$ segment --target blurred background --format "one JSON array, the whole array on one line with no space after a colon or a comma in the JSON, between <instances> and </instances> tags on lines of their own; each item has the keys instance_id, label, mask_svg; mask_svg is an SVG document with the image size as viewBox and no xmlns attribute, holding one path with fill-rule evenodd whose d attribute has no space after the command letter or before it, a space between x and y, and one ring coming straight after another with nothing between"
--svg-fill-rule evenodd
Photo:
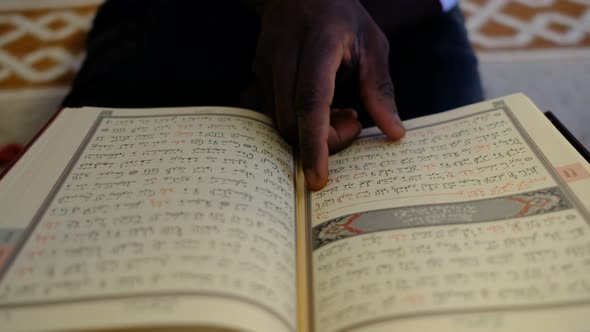
<instances>
[{"instance_id":1,"label":"blurred background","mask_svg":"<svg viewBox=\"0 0 590 332\"><path fill-rule=\"evenodd\" d=\"M471 40L479 56L486 97L491 98L523 91L543 110L552 110L583 144L590 146L590 0L459 0L466 17ZM14 144L26 144L58 108L84 56L84 39L97 7L103 0L0 0L0 160L4 146L4 153L18 150L6 148Z\"/></svg>"}]
</instances>

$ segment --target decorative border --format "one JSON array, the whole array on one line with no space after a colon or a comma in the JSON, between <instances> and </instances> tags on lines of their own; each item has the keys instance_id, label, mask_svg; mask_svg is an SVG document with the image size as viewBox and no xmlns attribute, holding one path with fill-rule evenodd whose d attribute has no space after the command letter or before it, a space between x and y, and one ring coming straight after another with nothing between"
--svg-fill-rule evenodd
<instances>
[{"instance_id":1,"label":"decorative border","mask_svg":"<svg viewBox=\"0 0 590 332\"><path fill-rule=\"evenodd\" d=\"M103 119L111 115L113 111L102 111L99 115L86 135L80 145L63 171L31 221L25 229L19 241L17 242L11 255L2 267L0 265L0 285L9 269L16 259L18 255L36 228L52 202L66 180L75 165L96 132Z\"/></svg>"},{"instance_id":2,"label":"decorative border","mask_svg":"<svg viewBox=\"0 0 590 332\"><path fill-rule=\"evenodd\" d=\"M312 228L312 247L314 251L335 242L362 235L387 231L409 229L416 229L424 227L429 227L485 223L527 217L572 209L573 205L566 199L560 187L550 187L532 191L483 199L446 203L416 205L392 208L378 209L331 219ZM419 210L425 210L435 207L447 207L460 209L464 207L471 207L475 209L490 204L494 204L499 202L521 204L516 210L507 211L501 216L481 216L477 219L467 220L454 219L442 220L435 222L425 222L421 224L412 225L405 223L402 218L396 219L389 219L377 223L381 226L376 226L373 220L374 213L390 211ZM530 214L529 207L530 199L544 199L548 196L556 199L547 207L534 206L538 210ZM335 229L339 230L330 237L322 237L321 233L325 231L329 232ZM364 222L373 222L368 231L363 226Z\"/></svg>"},{"instance_id":3,"label":"decorative border","mask_svg":"<svg viewBox=\"0 0 590 332\"><path fill-rule=\"evenodd\" d=\"M105 110L100 113L80 145L32 220L24 231L22 236L11 252L10 256L4 265L0 267L0 285L3 279L36 228L52 203L74 167L92 139L103 120L111 118L121 119L128 118L180 117L185 116L224 116L242 118L258 122L268 127L274 128L269 124L254 117L234 114L206 113L195 113L140 115L135 116L129 115L113 115L113 110ZM77 303L132 299L142 297L168 297L172 296L183 297L216 297L241 302L262 309L278 320L289 330L294 332L298 330L274 308L246 297L238 296L230 293L199 291L164 291L153 292L138 292L134 294L124 295L82 296L63 299L36 301L17 303L0 303L0 310L7 309ZM294 162L293 167L293 174L297 173ZM294 195L294 206L296 206L296 199L297 195ZM295 221L297 217L295 210Z\"/></svg>"}]
</instances>

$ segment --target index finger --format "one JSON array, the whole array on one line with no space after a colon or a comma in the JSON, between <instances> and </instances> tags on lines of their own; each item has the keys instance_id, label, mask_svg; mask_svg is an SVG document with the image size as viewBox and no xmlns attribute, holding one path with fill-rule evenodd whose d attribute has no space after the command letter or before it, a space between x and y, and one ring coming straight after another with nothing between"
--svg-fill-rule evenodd
<instances>
[{"instance_id":1,"label":"index finger","mask_svg":"<svg viewBox=\"0 0 590 332\"><path fill-rule=\"evenodd\" d=\"M328 158L329 152L328 139L330 124L330 108L334 94L336 74L343 56L343 46L336 41L324 36L316 35L306 41L301 55L298 69L295 99L295 111L297 115L299 143L300 154L308 187L312 190L319 190L328 182Z\"/></svg>"},{"instance_id":2,"label":"index finger","mask_svg":"<svg viewBox=\"0 0 590 332\"><path fill-rule=\"evenodd\" d=\"M389 137L393 139L398 139L403 137L405 133L404 127L399 115L395 101L394 88L389 72L389 65L388 61L389 53L389 45L387 39L381 31L376 30L373 34L368 34L365 40L364 48L359 61L359 80L361 92L361 96L369 114L370 114L376 125Z\"/></svg>"}]
</instances>

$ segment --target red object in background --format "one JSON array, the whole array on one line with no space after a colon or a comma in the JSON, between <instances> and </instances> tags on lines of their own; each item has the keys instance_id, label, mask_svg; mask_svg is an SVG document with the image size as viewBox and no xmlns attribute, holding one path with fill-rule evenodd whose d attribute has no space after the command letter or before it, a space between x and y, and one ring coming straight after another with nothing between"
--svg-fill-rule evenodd
<instances>
[{"instance_id":1,"label":"red object in background","mask_svg":"<svg viewBox=\"0 0 590 332\"><path fill-rule=\"evenodd\" d=\"M22 145L18 144L6 144L8 145L1 146L0 149L0 165L5 165L10 163L22 152L24 147Z\"/></svg>"},{"instance_id":2,"label":"red object in background","mask_svg":"<svg viewBox=\"0 0 590 332\"><path fill-rule=\"evenodd\" d=\"M4 151L4 149L8 148L7 151L10 150L12 151L12 156L10 156L9 161L5 163L3 158L0 156L0 166L5 166L7 167L0 171L0 180L4 177L11 168L15 165L18 160L39 137L40 137L59 114L62 110L60 108L52 117L39 131L30 141L27 145L23 146L18 144L11 144L0 147L0 151ZM19 149L15 155L14 153L15 149L14 148L15 146Z\"/></svg>"}]
</instances>

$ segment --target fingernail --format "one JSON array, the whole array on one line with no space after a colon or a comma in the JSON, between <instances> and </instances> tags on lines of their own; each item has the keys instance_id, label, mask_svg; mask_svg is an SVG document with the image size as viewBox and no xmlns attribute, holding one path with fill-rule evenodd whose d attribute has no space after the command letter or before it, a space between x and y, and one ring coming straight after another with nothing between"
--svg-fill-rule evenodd
<instances>
[{"instance_id":1,"label":"fingernail","mask_svg":"<svg viewBox=\"0 0 590 332\"><path fill-rule=\"evenodd\" d=\"M400 136L401 138L404 134L405 135L406 130L404 125L398 113L395 113L394 116L394 118L398 127Z\"/></svg>"},{"instance_id":2,"label":"fingernail","mask_svg":"<svg viewBox=\"0 0 590 332\"><path fill-rule=\"evenodd\" d=\"M403 127L403 123L399 115L400 114L396 112L395 114L394 112L394 117L399 126Z\"/></svg>"},{"instance_id":3,"label":"fingernail","mask_svg":"<svg viewBox=\"0 0 590 332\"><path fill-rule=\"evenodd\" d=\"M308 189L314 191L322 189L325 184L320 175L314 168L308 168L304 169L304 171L305 176Z\"/></svg>"}]
</instances>

